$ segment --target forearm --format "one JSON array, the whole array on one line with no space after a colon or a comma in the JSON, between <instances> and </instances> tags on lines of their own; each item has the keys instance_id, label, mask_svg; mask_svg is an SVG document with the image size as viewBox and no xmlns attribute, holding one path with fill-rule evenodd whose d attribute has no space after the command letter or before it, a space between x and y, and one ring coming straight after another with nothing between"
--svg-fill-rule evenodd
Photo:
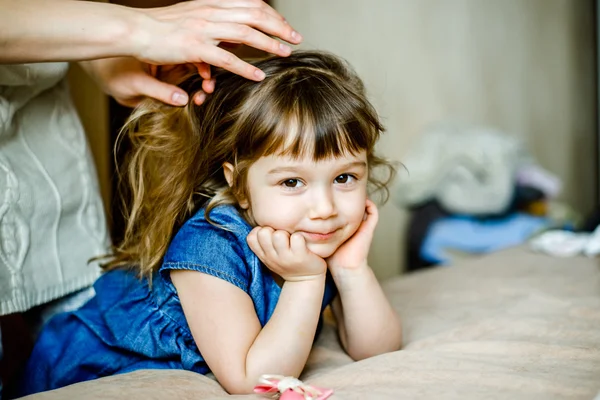
<instances>
[{"instance_id":1,"label":"forearm","mask_svg":"<svg viewBox=\"0 0 600 400\"><path fill-rule=\"evenodd\" d=\"M136 55L136 26L144 17L143 13L134 9L105 3L69 0L29 0L25 1L13 0L0 0L0 63L12 63L83 60L119 56Z\"/></svg>"},{"instance_id":2,"label":"forearm","mask_svg":"<svg viewBox=\"0 0 600 400\"><path fill-rule=\"evenodd\" d=\"M279 299L273 314L269 321L260 332L251 347L246 358L246 384L245 393L254 386L262 374L275 374L298 377L304 368L312 346L321 310L325 281L325 275L312 280L296 282L285 282Z\"/></svg>"},{"instance_id":3,"label":"forearm","mask_svg":"<svg viewBox=\"0 0 600 400\"><path fill-rule=\"evenodd\" d=\"M364 268L353 270L341 269L332 273L338 289L341 306L336 314L341 316L339 323L343 324L340 330L346 350L353 359L362 359L400 349L402 342L402 336L400 319L383 292L379 283L370 267L366 266Z\"/></svg>"},{"instance_id":4,"label":"forearm","mask_svg":"<svg viewBox=\"0 0 600 400\"><path fill-rule=\"evenodd\" d=\"M129 7L142 8L148 8L163 7L173 5L183 0L110 0L110 3L122 5Z\"/></svg>"}]
</instances>

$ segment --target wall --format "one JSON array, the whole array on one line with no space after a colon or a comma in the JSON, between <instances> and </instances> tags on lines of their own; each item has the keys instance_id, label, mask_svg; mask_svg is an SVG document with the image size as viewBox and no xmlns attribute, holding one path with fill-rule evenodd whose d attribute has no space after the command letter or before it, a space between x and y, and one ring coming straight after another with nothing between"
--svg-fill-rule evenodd
<instances>
[{"instance_id":1,"label":"wall","mask_svg":"<svg viewBox=\"0 0 600 400\"><path fill-rule=\"evenodd\" d=\"M99 181L101 193L107 215L110 208L110 201L112 193L111 187L112 167L112 150L110 142L109 127L108 100L107 96L101 91L90 77L76 63L72 63L70 68L68 77L73 101L78 112L88 138L89 144L95 163Z\"/></svg>"},{"instance_id":2,"label":"wall","mask_svg":"<svg viewBox=\"0 0 600 400\"><path fill-rule=\"evenodd\" d=\"M470 123L492 125L524 138L540 164L560 177L564 184L562 199L582 212L589 212L595 204L596 183L595 162L595 54L593 2L589 0L380 0L373 1L352 0L279 0L271 2L306 39L301 47L330 50L348 59L364 79L372 99L389 130L380 143L380 153L400 161L418 134L431 123L450 118ZM370 262L381 279L402 271L403 233L406 214L389 202L383 207Z\"/></svg>"}]
</instances>

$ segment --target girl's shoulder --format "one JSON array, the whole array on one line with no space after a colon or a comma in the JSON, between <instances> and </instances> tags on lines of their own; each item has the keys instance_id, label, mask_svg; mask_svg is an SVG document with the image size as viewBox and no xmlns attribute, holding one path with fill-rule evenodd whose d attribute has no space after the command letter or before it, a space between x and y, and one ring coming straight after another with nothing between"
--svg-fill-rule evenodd
<instances>
[{"instance_id":1,"label":"girl's shoulder","mask_svg":"<svg viewBox=\"0 0 600 400\"><path fill-rule=\"evenodd\" d=\"M224 278L246 291L250 277L257 268L259 261L247 244L246 238L252 228L242 217L234 206L222 205L214 208L210 213L210 222L206 219L204 207L199 210L183 224L171 242L164 257L160 272L164 274L169 270L179 269L195 270Z\"/></svg>"},{"instance_id":2,"label":"girl's shoulder","mask_svg":"<svg viewBox=\"0 0 600 400\"><path fill-rule=\"evenodd\" d=\"M190 228L195 226L207 228L209 224L212 228L229 230L235 232L250 232L251 226L245 221L236 207L232 205L225 204L214 207L209 214L210 223L206 217L206 210L204 206L197 211L183 224L182 229L186 227Z\"/></svg>"},{"instance_id":3,"label":"girl's shoulder","mask_svg":"<svg viewBox=\"0 0 600 400\"><path fill-rule=\"evenodd\" d=\"M241 239L245 244L245 238L250 232L252 228L242 217L236 208L231 205L219 205L211 210L208 220L206 217L205 208L200 209L186 221L178 231L171 242L169 250L173 247L180 244L189 245L198 245L202 242L240 241Z\"/></svg>"}]
</instances>

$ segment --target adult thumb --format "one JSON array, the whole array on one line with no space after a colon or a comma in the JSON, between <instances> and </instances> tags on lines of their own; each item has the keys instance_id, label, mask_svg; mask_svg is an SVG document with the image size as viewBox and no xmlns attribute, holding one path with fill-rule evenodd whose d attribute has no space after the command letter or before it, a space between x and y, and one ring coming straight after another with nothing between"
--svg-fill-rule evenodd
<instances>
[{"instance_id":1,"label":"adult thumb","mask_svg":"<svg viewBox=\"0 0 600 400\"><path fill-rule=\"evenodd\" d=\"M145 75L139 82L140 87L139 90L145 96L153 98L173 106L183 106L187 104L189 100L189 97L185 91L178 87L161 81L150 75Z\"/></svg>"}]
</instances>

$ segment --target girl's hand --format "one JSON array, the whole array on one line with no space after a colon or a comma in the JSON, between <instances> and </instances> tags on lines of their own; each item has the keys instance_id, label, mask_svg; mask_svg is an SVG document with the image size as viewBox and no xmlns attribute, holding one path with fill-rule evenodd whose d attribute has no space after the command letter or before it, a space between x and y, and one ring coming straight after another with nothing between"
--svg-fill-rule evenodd
<instances>
[{"instance_id":1,"label":"girl's hand","mask_svg":"<svg viewBox=\"0 0 600 400\"><path fill-rule=\"evenodd\" d=\"M265 74L257 68L243 61L228 51L218 47L221 42L243 44L277 55L288 56L292 48L267 35L272 35L294 44L300 43L302 39L285 20L281 15L261 0L196 0L183 2L167 7L141 10L147 18L142 20L134 34L135 57L150 64L188 64L200 65L204 63L223 68L251 80L262 80Z\"/></svg>"},{"instance_id":2,"label":"girl's hand","mask_svg":"<svg viewBox=\"0 0 600 400\"><path fill-rule=\"evenodd\" d=\"M329 269L333 271L341 269L358 269L369 266L367 259L373 237L374 231L378 221L378 211L376 206L371 200L367 199L365 211L365 217L355 234L337 249L333 255L326 259Z\"/></svg>"},{"instance_id":3,"label":"girl's hand","mask_svg":"<svg viewBox=\"0 0 600 400\"><path fill-rule=\"evenodd\" d=\"M295 233L291 235L287 232L282 230L275 230L270 227L255 227L247 237L247 241L251 249L259 258L271 271L280 276L286 281L297 281L313 279L321 276L327 272L327 266L325 260L308 250L304 237L300 233Z\"/></svg>"}]
</instances>

